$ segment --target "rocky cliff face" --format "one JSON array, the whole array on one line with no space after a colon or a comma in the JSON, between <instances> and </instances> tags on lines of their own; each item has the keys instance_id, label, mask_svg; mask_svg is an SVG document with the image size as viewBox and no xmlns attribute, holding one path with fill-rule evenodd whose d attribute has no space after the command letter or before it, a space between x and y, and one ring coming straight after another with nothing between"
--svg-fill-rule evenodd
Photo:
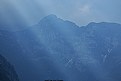
<instances>
[{"instance_id":1,"label":"rocky cliff face","mask_svg":"<svg viewBox=\"0 0 121 81\"><path fill-rule=\"evenodd\" d=\"M4 57L0 55L0 81L19 81L18 77L13 67Z\"/></svg>"},{"instance_id":2,"label":"rocky cliff face","mask_svg":"<svg viewBox=\"0 0 121 81\"><path fill-rule=\"evenodd\" d=\"M86 26L80 27L69 21L65 21L61 19L60 19L53 15L49 15L41 20L39 23L31 27L21 31L12 32L8 31L5 31L1 30L0 33L0 51L5 57L11 61L11 63L15 64L15 68L16 68L20 78L24 81L43 81L47 79L62 79L66 81L120 81L121 79L121 49L121 25L116 23L109 23L105 22L97 23L92 22Z\"/></svg>"}]
</instances>

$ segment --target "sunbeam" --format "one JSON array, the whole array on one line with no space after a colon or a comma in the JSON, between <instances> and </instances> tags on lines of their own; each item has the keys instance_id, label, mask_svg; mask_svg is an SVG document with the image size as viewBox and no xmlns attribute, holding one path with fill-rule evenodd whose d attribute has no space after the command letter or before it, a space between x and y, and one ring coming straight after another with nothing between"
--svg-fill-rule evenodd
<instances>
[{"instance_id":1,"label":"sunbeam","mask_svg":"<svg viewBox=\"0 0 121 81\"><path fill-rule=\"evenodd\" d=\"M120 17L121 12L119 8L121 4L121 1L107 0L91 0L93 1L87 0L60 0L62 1L56 0L36 0L32 1L28 0L1 0L0 3L0 81L120 81L121 79L121 50L120 51L121 45L121 15ZM4 58L3 60L4 56L8 61L8 63Z\"/></svg>"}]
</instances>

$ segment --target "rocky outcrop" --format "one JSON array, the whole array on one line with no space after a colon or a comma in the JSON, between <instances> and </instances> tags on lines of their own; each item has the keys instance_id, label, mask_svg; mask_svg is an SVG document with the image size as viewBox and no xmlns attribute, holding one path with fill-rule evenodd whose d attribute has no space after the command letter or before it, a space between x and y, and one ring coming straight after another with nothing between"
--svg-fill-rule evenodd
<instances>
[{"instance_id":1,"label":"rocky outcrop","mask_svg":"<svg viewBox=\"0 0 121 81\"><path fill-rule=\"evenodd\" d=\"M2 56L0 54L0 81L19 81L18 77L15 71L13 66Z\"/></svg>"}]
</instances>

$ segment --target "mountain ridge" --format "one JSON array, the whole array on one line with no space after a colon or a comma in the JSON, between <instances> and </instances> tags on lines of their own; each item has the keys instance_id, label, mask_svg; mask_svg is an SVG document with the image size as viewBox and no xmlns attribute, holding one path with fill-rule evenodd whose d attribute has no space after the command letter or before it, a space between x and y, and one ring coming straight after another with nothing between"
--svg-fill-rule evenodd
<instances>
[{"instance_id":1,"label":"mountain ridge","mask_svg":"<svg viewBox=\"0 0 121 81\"><path fill-rule=\"evenodd\" d=\"M0 30L7 31L16 32L17 31L21 31L25 30L30 29L34 26L42 23L42 22L49 21L49 24L51 22L56 23L58 22L56 21L62 22L66 22L76 26L77 27L81 28L82 27L86 27L90 25L94 25L105 24L120 25L121 25L121 24L117 23L109 22L97 22L99 23L95 22L91 22L84 26L79 26L75 24L75 23L68 20L64 20L60 18L53 14L49 14L51 15L48 15L42 18L37 24L30 26L27 27L21 30L9 30L10 28L8 30L6 29L0 29ZM54 21L55 22L53 22L53 21Z\"/></svg>"},{"instance_id":2,"label":"mountain ridge","mask_svg":"<svg viewBox=\"0 0 121 81\"><path fill-rule=\"evenodd\" d=\"M61 20L55 16L51 16L53 17L48 17L43 20L37 24L30 27L25 30L13 32L10 32L0 31L0 51L13 65L14 63L15 69L16 69L21 81L43 81L47 79L62 79L66 81L120 81L121 79L121 72L120 74L121 68L121 63L120 65L121 59L121 49L120 51L121 45L121 26L114 23L113 24L102 22L104 23L90 23L90 24L86 26L80 27L68 21Z\"/></svg>"}]
</instances>

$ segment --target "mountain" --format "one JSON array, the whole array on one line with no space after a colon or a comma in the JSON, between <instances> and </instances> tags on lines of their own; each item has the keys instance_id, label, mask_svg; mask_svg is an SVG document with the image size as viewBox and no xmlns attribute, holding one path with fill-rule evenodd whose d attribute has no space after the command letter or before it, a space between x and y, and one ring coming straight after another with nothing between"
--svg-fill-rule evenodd
<instances>
[{"instance_id":1,"label":"mountain","mask_svg":"<svg viewBox=\"0 0 121 81\"><path fill-rule=\"evenodd\" d=\"M42 81L50 79L51 80L56 80L61 79L65 81L120 81L121 79L121 54L121 49L120 51L121 45L121 25L116 23L112 23L104 22L98 23L92 22L90 23L86 26L79 27L74 23L69 21L65 21L61 19L54 15L50 15L48 16L43 18L39 23L28 28L23 30L14 32L2 30L0 30L0 52L4 56L14 65L19 77L21 81Z\"/></svg>"},{"instance_id":2,"label":"mountain","mask_svg":"<svg viewBox=\"0 0 121 81\"><path fill-rule=\"evenodd\" d=\"M19 81L18 77L13 67L4 57L0 55L0 81Z\"/></svg>"}]
</instances>

